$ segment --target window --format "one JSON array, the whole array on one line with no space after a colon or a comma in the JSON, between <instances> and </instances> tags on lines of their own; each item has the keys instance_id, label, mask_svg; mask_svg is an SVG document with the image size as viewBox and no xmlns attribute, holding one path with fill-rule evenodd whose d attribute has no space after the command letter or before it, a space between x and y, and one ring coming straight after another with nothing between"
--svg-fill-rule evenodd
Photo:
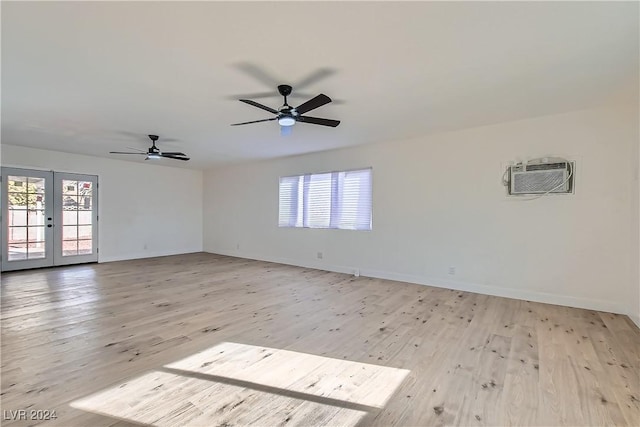
<instances>
[{"instance_id":1,"label":"window","mask_svg":"<svg viewBox=\"0 0 640 427\"><path fill-rule=\"evenodd\" d=\"M279 227L330 228L360 230L371 230L372 200L371 168L367 169L281 177L279 187Z\"/></svg>"}]
</instances>

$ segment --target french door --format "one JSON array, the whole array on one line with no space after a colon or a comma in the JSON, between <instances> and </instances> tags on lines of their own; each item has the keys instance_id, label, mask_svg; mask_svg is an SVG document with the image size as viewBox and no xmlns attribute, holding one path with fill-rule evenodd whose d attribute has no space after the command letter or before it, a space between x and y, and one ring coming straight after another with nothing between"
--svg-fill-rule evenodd
<instances>
[{"instance_id":1,"label":"french door","mask_svg":"<svg viewBox=\"0 0 640 427\"><path fill-rule=\"evenodd\" d=\"M2 251L1 268L5 271L89 262L96 262L98 258L97 239L97 176L2 167Z\"/></svg>"}]
</instances>

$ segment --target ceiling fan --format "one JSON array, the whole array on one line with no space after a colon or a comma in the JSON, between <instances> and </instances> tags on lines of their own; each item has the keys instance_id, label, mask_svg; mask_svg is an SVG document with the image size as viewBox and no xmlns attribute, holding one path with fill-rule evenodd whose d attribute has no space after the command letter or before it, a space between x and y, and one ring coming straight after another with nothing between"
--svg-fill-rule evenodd
<instances>
[{"instance_id":1,"label":"ceiling fan","mask_svg":"<svg viewBox=\"0 0 640 427\"><path fill-rule=\"evenodd\" d=\"M146 156L145 160L162 158L166 158L187 161L191 159L184 154L180 152L162 152L156 145L156 141L160 138L156 135L148 135L152 142L152 146L146 151L130 148L139 152L128 152L110 151L111 154L143 155Z\"/></svg>"},{"instance_id":2,"label":"ceiling fan","mask_svg":"<svg viewBox=\"0 0 640 427\"><path fill-rule=\"evenodd\" d=\"M240 99L240 101L264 110L276 115L277 116L271 118L232 124L234 126L270 121L276 121L284 128L292 126L297 122L307 123L332 127L337 127L341 122L336 120L306 116L302 115L333 101L327 95L321 94L305 102L297 107L291 107L287 102L287 97L292 93L292 87L289 85L278 85L278 92L284 97L284 105L278 110L272 108L248 99Z\"/></svg>"}]
</instances>

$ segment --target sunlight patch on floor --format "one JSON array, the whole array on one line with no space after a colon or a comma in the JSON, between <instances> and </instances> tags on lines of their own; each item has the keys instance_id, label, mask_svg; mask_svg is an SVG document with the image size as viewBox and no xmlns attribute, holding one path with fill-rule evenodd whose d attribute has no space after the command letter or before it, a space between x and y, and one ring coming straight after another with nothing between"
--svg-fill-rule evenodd
<instances>
[{"instance_id":1,"label":"sunlight patch on floor","mask_svg":"<svg viewBox=\"0 0 640 427\"><path fill-rule=\"evenodd\" d=\"M384 405L409 372L408 370L331 358L298 352L236 343L225 342L176 362L164 366L170 368L210 375L222 376L287 390L316 395L379 408Z\"/></svg>"},{"instance_id":2,"label":"sunlight patch on floor","mask_svg":"<svg viewBox=\"0 0 640 427\"><path fill-rule=\"evenodd\" d=\"M406 370L324 357L292 351L225 342L154 371L71 403L72 407L95 413L142 424L159 426L264 425L331 425L354 426L368 413L382 408L410 371Z\"/></svg>"},{"instance_id":3,"label":"sunlight patch on floor","mask_svg":"<svg viewBox=\"0 0 640 427\"><path fill-rule=\"evenodd\" d=\"M354 426L367 412L345 408L284 396L232 385L156 371L142 376L128 382L72 403L75 408L137 423L156 426L212 426L235 425L257 425L272 426L285 424L290 425L335 425Z\"/></svg>"}]
</instances>

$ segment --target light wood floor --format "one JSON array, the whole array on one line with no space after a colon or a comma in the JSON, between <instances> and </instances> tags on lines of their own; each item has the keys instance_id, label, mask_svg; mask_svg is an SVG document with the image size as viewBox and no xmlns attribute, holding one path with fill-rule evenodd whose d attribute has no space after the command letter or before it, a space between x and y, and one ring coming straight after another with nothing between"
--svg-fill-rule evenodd
<instances>
[{"instance_id":1,"label":"light wood floor","mask_svg":"<svg viewBox=\"0 0 640 427\"><path fill-rule=\"evenodd\" d=\"M10 410L56 410L57 419L46 424L70 426L121 426L144 422L127 414L150 398L159 414L173 404L171 414L146 424L169 425L207 425L224 415L224 426L261 419L260 425L347 424L387 426L480 425L640 425L640 331L625 316L508 299L207 254L193 254L169 257L2 274L2 393L3 425L33 425L36 421L11 421ZM287 368L285 375L313 375L299 366L315 365L321 391L291 381L277 380L279 369ZM115 386L123 389L111 417L80 410L108 404ZM391 375L397 382L363 384L377 373L357 381L358 366ZM281 360L244 376L252 358L262 360L269 353ZM250 396L235 403L232 396ZM368 389L381 395L362 394Z\"/></svg>"}]
</instances>

